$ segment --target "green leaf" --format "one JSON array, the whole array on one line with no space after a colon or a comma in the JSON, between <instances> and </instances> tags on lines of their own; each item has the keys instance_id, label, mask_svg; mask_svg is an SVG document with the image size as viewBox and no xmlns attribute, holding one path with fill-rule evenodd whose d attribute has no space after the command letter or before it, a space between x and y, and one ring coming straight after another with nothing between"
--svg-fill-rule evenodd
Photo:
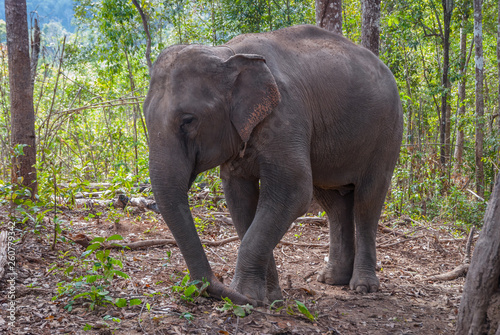
<instances>
[{"instance_id":1,"label":"green leaf","mask_svg":"<svg viewBox=\"0 0 500 335\"><path fill-rule=\"evenodd\" d=\"M96 293L101 296L105 296L109 294L110 292L106 290L102 290L104 291L100 291Z\"/></svg>"},{"instance_id":2,"label":"green leaf","mask_svg":"<svg viewBox=\"0 0 500 335\"><path fill-rule=\"evenodd\" d=\"M123 272L116 270L114 272L116 275L126 279L130 278L131 277L127 274Z\"/></svg>"},{"instance_id":3,"label":"green leaf","mask_svg":"<svg viewBox=\"0 0 500 335\"><path fill-rule=\"evenodd\" d=\"M91 284L97 281L97 279L100 279L104 277L101 275L87 275L86 278L86 282L90 284Z\"/></svg>"},{"instance_id":4,"label":"green leaf","mask_svg":"<svg viewBox=\"0 0 500 335\"><path fill-rule=\"evenodd\" d=\"M306 306L301 302L297 300L295 300L297 306L299 311L311 321L314 322L316 318L312 315Z\"/></svg>"},{"instance_id":5,"label":"green leaf","mask_svg":"<svg viewBox=\"0 0 500 335\"><path fill-rule=\"evenodd\" d=\"M90 296L90 292L85 292L78 294L73 297L74 300L78 298L86 296Z\"/></svg>"},{"instance_id":6,"label":"green leaf","mask_svg":"<svg viewBox=\"0 0 500 335\"><path fill-rule=\"evenodd\" d=\"M186 285L189 281L190 277L189 274L186 274L183 278L181 282L180 286L186 286Z\"/></svg>"},{"instance_id":7,"label":"green leaf","mask_svg":"<svg viewBox=\"0 0 500 335\"><path fill-rule=\"evenodd\" d=\"M109 237L106 239L107 241L118 240L123 240L123 237L120 235L116 234L114 235L113 235Z\"/></svg>"},{"instance_id":8,"label":"green leaf","mask_svg":"<svg viewBox=\"0 0 500 335\"><path fill-rule=\"evenodd\" d=\"M141 299L132 299L129 301L129 305L132 306L139 305L143 302L142 301Z\"/></svg>"},{"instance_id":9,"label":"green leaf","mask_svg":"<svg viewBox=\"0 0 500 335\"><path fill-rule=\"evenodd\" d=\"M115 304L116 306L121 308L122 307L126 307L127 305L127 300L123 298L118 298L115 300Z\"/></svg>"},{"instance_id":10,"label":"green leaf","mask_svg":"<svg viewBox=\"0 0 500 335\"><path fill-rule=\"evenodd\" d=\"M110 260L109 260L111 264L119 266L121 268L123 268L123 264L122 261L114 258L110 258Z\"/></svg>"},{"instance_id":11,"label":"green leaf","mask_svg":"<svg viewBox=\"0 0 500 335\"><path fill-rule=\"evenodd\" d=\"M64 272L65 275L68 275L73 271L74 267L73 265L70 265Z\"/></svg>"},{"instance_id":12,"label":"green leaf","mask_svg":"<svg viewBox=\"0 0 500 335\"><path fill-rule=\"evenodd\" d=\"M246 315L246 313L243 307L241 306L235 305L233 311L233 313L237 316L241 317L245 317Z\"/></svg>"},{"instance_id":13,"label":"green leaf","mask_svg":"<svg viewBox=\"0 0 500 335\"><path fill-rule=\"evenodd\" d=\"M185 296L189 297L193 295L193 292L194 294L197 290L197 287L195 285L191 285L187 287L184 291Z\"/></svg>"},{"instance_id":14,"label":"green leaf","mask_svg":"<svg viewBox=\"0 0 500 335\"><path fill-rule=\"evenodd\" d=\"M91 242L92 244L96 243L100 243L99 244L104 242L105 240L105 238L101 237L95 237Z\"/></svg>"},{"instance_id":15,"label":"green leaf","mask_svg":"<svg viewBox=\"0 0 500 335\"><path fill-rule=\"evenodd\" d=\"M95 243L90 245L89 245L84 253L85 255L89 250L90 252L90 253L100 248L101 246L101 244L99 243Z\"/></svg>"}]
</instances>

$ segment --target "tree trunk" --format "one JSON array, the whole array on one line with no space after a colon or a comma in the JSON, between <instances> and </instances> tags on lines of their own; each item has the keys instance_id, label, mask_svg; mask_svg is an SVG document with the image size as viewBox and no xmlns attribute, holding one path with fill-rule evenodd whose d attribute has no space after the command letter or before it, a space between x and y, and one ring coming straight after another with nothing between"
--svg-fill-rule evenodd
<instances>
[{"instance_id":1,"label":"tree trunk","mask_svg":"<svg viewBox=\"0 0 500 335\"><path fill-rule=\"evenodd\" d=\"M443 39L443 61L442 84L444 91L442 95L441 112L440 141L441 146L440 157L441 162L444 166L449 157L450 149L450 130L448 100L448 94L450 90L450 82L448 77L449 63L449 51L450 43L449 39L450 33L450 24L454 5L452 0L442 0L444 24Z\"/></svg>"},{"instance_id":2,"label":"tree trunk","mask_svg":"<svg viewBox=\"0 0 500 335\"><path fill-rule=\"evenodd\" d=\"M454 154L455 162L455 171L459 171L461 167L463 157L464 143L464 132L460 122L465 114L465 107L466 85L466 68L467 38L466 25L468 18L465 14L462 18L462 26L460 30L460 68L459 73L461 77L459 82L458 91L459 104L458 113L457 117L458 129L456 137L456 145Z\"/></svg>"},{"instance_id":3,"label":"tree trunk","mask_svg":"<svg viewBox=\"0 0 500 335\"><path fill-rule=\"evenodd\" d=\"M342 0L316 0L316 20L317 26L336 33L342 35Z\"/></svg>"},{"instance_id":4,"label":"tree trunk","mask_svg":"<svg viewBox=\"0 0 500 335\"><path fill-rule=\"evenodd\" d=\"M482 33L482 0L474 0L474 32L475 54L475 64L476 84L475 89L476 101L475 99L476 106L475 151L476 173L476 193L484 199L484 169L482 160L483 154L483 138L484 108L483 87L484 67L483 46L482 42L483 38Z\"/></svg>"},{"instance_id":5,"label":"tree trunk","mask_svg":"<svg viewBox=\"0 0 500 335\"><path fill-rule=\"evenodd\" d=\"M31 42L31 63L30 61L31 67L31 82L32 90L34 89L34 85L36 77L38 63L40 48L40 42L41 32L38 23L38 21L35 17L33 27L33 34Z\"/></svg>"},{"instance_id":6,"label":"tree trunk","mask_svg":"<svg viewBox=\"0 0 500 335\"><path fill-rule=\"evenodd\" d=\"M10 92L11 106L11 126L12 132L11 145L26 145L23 149L24 155L13 159L12 178L14 183L19 183L20 179L22 185L31 189L31 194L32 198L37 192L36 171L35 165L36 159L35 118L33 104L33 92L31 82L31 71L29 51L29 37L28 30L26 0L5 0L5 6L7 33L7 40L9 71Z\"/></svg>"},{"instance_id":7,"label":"tree trunk","mask_svg":"<svg viewBox=\"0 0 500 335\"><path fill-rule=\"evenodd\" d=\"M361 35L362 45L366 48L372 51L375 55L379 55L380 27L380 0L362 0L362 31Z\"/></svg>"},{"instance_id":8,"label":"tree trunk","mask_svg":"<svg viewBox=\"0 0 500 335\"><path fill-rule=\"evenodd\" d=\"M456 335L481 334L494 334L498 327L498 319L493 322L489 316L490 325L487 324L487 312L490 304L495 303L497 299L493 299L498 291L498 287L500 275L500 176L498 174L494 191L490 199L484 220L484 225L476 246L474 252L465 284L458 315ZM487 328L491 329L488 333Z\"/></svg>"}]
</instances>

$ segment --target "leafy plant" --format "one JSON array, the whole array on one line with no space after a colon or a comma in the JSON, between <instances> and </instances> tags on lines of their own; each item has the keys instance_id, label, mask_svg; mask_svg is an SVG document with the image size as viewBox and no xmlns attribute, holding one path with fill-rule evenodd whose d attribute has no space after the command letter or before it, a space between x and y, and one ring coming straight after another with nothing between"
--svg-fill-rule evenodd
<instances>
[{"instance_id":1,"label":"leafy plant","mask_svg":"<svg viewBox=\"0 0 500 335\"><path fill-rule=\"evenodd\" d=\"M101 249L104 245L104 243L124 239L119 235L114 235L107 238L97 237L93 239L87 249L82 255L78 265L85 266L91 264L91 268L87 272L87 274L73 279L68 283L58 283L58 294L52 300L58 299L64 296L68 296L72 298L64 308L71 312L74 302L79 298L83 298L90 301L89 309L94 310L97 306L114 305L118 307L126 307L128 300L121 298L114 299L110 294L109 287L115 277L120 277L126 279L130 278L127 274L119 270L123 268L122 262L110 255L110 249ZM75 265L69 265L63 272L69 276L75 269ZM141 303L141 299L131 299L128 303L133 306ZM95 260L90 258L91 254L95 256Z\"/></svg>"},{"instance_id":2,"label":"leafy plant","mask_svg":"<svg viewBox=\"0 0 500 335\"><path fill-rule=\"evenodd\" d=\"M232 302L229 297L225 297L224 299L223 297L224 304L221 308L217 308L217 310L225 312L228 311L239 317L244 317L248 315L252 312L253 308L253 306L249 304L243 305L237 305Z\"/></svg>"},{"instance_id":3,"label":"leafy plant","mask_svg":"<svg viewBox=\"0 0 500 335\"><path fill-rule=\"evenodd\" d=\"M181 281L172 286L172 292L179 293L181 299L187 302L194 302L196 297L198 297L204 293L209 285L209 282L205 281L202 282L198 280L190 281L190 277L189 274L186 274Z\"/></svg>"},{"instance_id":4,"label":"leafy plant","mask_svg":"<svg viewBox=\"0 0 500 335\"><path fill-rule=\"evenodd\" d=\"M296 305L300 313L301 313L306 317L312 322L316 321L317 317L317 313L316 312L314 316L305 305L305 304L297 300L295 300Z\"/></svg>"},{"instance_id":5,"label":"leafy plant","mask_svg":"<svg viewBox=\"0 0 500 335\"><path fill-rule=\"evenodd\" d=\"M298 300L295 300L295 305L288 305L287 308L287 314L291 315L295 315L296 313L295 309L293 308L296 308L299 313L306 317L309 321L314 322L316 321L318 316L315 312L314 316L305 305L305 304Z\"/></svg>"}]
</instances>

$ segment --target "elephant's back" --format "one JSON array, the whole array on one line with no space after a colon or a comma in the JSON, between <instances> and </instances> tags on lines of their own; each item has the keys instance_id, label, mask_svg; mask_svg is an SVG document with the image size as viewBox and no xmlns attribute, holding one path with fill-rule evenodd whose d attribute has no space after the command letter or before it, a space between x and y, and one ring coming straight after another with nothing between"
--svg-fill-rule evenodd
<instances>
[{"instance_id":1,"label":"elephant's back","mask_svg":"<svg viewBox=\"0 0 500 335\"><path fill-rule=\"evenodd\" d=\"M344 37L314 26L305 25L287 28L267 33L242 35L227 43L238 53L250 53L263 55L271 71L275 77L282 96L282 106L278 113L292 113L296 121L307 124L313 177L315 184L325 187L333 187L357 182L352 179L361 175L360 170L375 171L375 166L385 169L384 164L391 165L398 153L401 139L402 113L397 85L391 71L369 50L356 45Z\"/></svg>"}]
</instances>

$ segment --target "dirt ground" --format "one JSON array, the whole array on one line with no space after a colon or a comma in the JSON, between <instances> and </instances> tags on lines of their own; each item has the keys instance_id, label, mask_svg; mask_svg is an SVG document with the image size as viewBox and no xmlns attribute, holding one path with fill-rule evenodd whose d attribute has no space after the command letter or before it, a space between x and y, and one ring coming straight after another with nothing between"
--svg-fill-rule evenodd
<instances>
[{"instance_id":1,"label":"dirt ground","mask_svg":"<svg viewBox=\"0 0 500 335\"><path fill-rule=\"evenodd\" d=\"M83 299L77 299L70 313L64 309L70 298L65 297L52 301L57 292L57 283L70 280L59 269L67 267L72 262L71 257L80 257L85 248L68 240L120 234L128 242L144 240L173 238L160 216L151 212L131 211L114 224L106 219L106 212L99 218L89 218L89 210L65 210L60 216L66 242L58 242L55 251L51 251L53 220L46 218L45 227L39 234L29 233L16 245L15 319L14 326L9 328L9 299L5 293L9 289L8 274L0 281L0 333L5 334L436 334L449 334L454 332L456 315L465 278L442 282L430 280L430 276L449 271L463 262L466 237L444 223L430 223L401 219L381 218L377 241L378 274L381 284L380 292L363 295L350 291L348 287L323 285L316 280L317 274L327 262L328 225L324 219L303 219L294 223L274 252L285 302L280 308L256 308L247 317L238 317L229 310L221 311L224 302L199 296L193 303L184 303L179 292L172 292L172 286L179 282L185 274L186 266L178 248L171 244L134 250L111 250L111 256L122 260L124 272L130 275L130 279L116 278L109 289L113 298L141 298L142 304L131 307L98 307L91 312ZM220 208L210 210L200 207L193 211L203 229L202 240L222 240L236 235L228 213ZM204 246L216 275L228 285L233 275L239 241L234 241L218 246ZM296 300L303 303L315 318L311 322L297 308ZM7 222L6 213L0 212L0 222Z\"/></svg>"}]
</instances>

